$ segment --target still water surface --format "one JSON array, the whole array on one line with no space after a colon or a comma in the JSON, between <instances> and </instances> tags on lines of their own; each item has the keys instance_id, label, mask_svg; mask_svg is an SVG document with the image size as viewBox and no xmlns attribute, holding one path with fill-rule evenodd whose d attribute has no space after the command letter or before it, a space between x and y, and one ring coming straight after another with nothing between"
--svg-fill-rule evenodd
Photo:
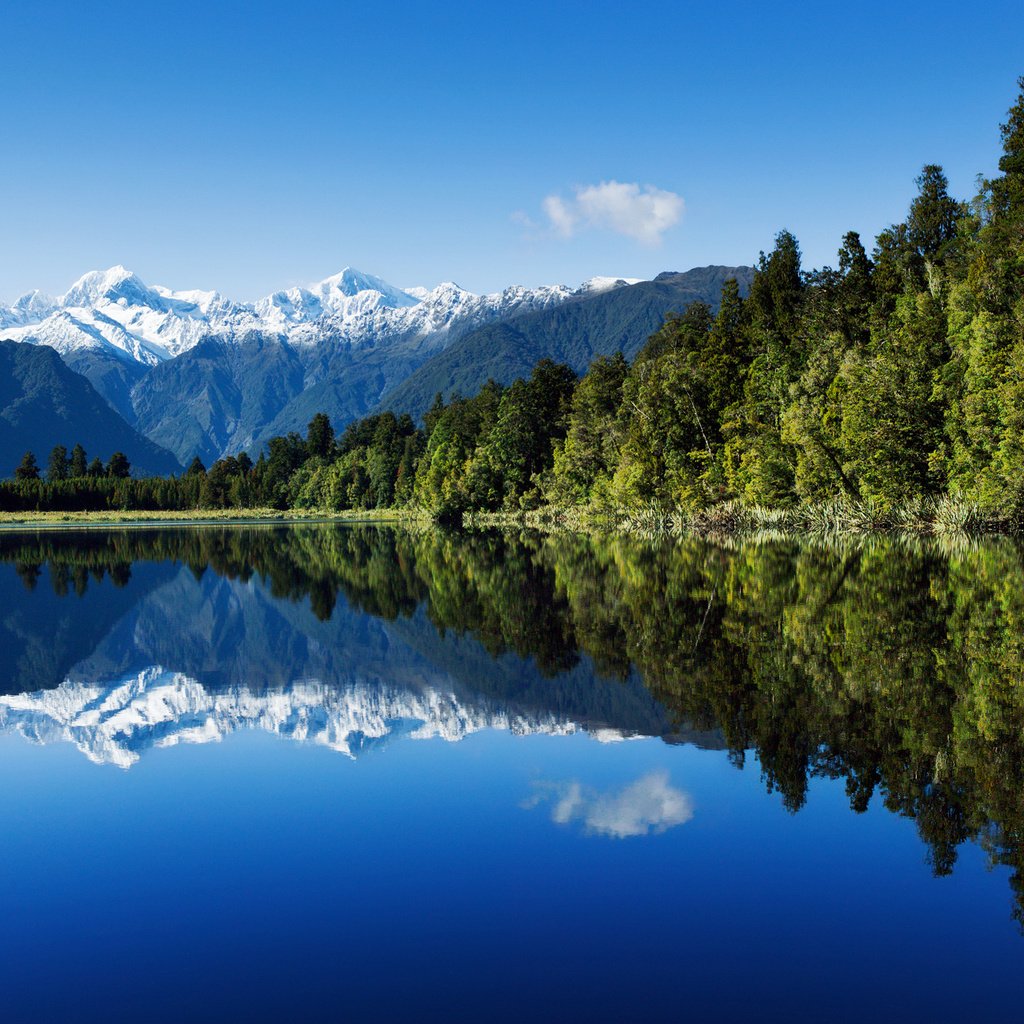
<instances>
[{"instance_id":1,"label":"still water surface","mask_svg":"<svg viewBox=\"0 0 1024 1024\"><path fill-rule=\"evenodd\" d=\"M0 967L4 1021L346 1020L632 1020L645 1019L938 1021L1017 1018L1024 988L1020 866L1024 805L1024 557L1011 542L943 548L884 540L842 548L777 542L736 545L306 525L8 533L0 536Z\"/></svg>"}]
</instances>

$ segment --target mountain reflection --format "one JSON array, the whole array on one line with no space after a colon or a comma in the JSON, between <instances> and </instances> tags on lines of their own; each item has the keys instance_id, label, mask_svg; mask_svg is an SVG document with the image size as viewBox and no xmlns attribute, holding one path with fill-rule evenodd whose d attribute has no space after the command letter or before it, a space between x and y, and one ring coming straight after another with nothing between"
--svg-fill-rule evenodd
<instances>
[{"instance_id":1,"label":"mountain reflection","mask_svg":"<svg viewBox=\"0 0 1024 1024\"><path fill-rule=\"evenodd\" d=\"M950 872L962 842L978 841L994 861L1012 867L1014 892L1024 893L1020 836L1024 833L1024 561L1017 543L1001 541L950 549L883 538L841 547L785 541L744 544L428 531L301 525L297 526L4 533L0 541L0 680L0 722L38 740L69 739L98 760L128 763L148 747L216 738L235 728L262 728L355 753L397 734L457 737L482 727L559 733L585 729L600 738L641 735L727 748L737 765L754 751L767 787L793 812L803 806L811 777L843 779L852 810L863 811L876 793L889 810L914 819L936 873ZM603 820L656 831L658 793L648 794L647 811L630 820L615 795L574 792L569 782L546 791L547 806L597 832ZM669 818L681 818L688 805L665 791L659 796Z\"/></svg>"},{"instance_id":2,"label":"mountain reflection","mask_svg":"<svg viewBox=\"0 0 1024 1024\"><path fill-rule=\"evenodd\" d=\"M310 681L279 690L258 692L243 688L210 691L182 674L151 667L134 677L103 686L67 683L53 690L0 698L0 727L16 731L37 743L72 741L91 761L130 767L145 750L185 743L214 742L242 729L257 729L302 742L315 743L352 756L397 734L454 741L483 729L504 729L520 735L539 733L562 735L578 731L579 725L552 712L529 714L486 700L467 702L454 693L428 689L418 691L381 684L326 685Z\"/></svg>"}]
</instances>

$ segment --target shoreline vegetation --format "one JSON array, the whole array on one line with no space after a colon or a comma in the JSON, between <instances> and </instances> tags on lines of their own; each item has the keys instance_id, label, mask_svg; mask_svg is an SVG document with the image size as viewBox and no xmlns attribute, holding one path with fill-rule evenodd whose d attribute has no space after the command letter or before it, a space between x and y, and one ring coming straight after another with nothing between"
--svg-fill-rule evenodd
<instances>
[{"instance_id":1,"label":"shoreline vegetation","mask_svg":"<svg viewBox=\"0 0 1024 1024\"><path fill-rule=\"evenodd\" d=\"M573 507L543 507L530 510L465 513L461 523L444 523L450 527L472 529L527 529L550 533L616 534L623 533L707 538L724 537L773 536L783 538L902 534L917 536L1020 536L1024 531L1020 521L1004 514L987 513L974 503L945 497L935 500L884 509L866 503L836 502L827 505L777 509L726 503L693 512L651 506L633 509L601 510ZM169 511L119 509L99 511L46 511L0 512L0 531L20 528L143 525L249 525L295 523L333 523L414 525L437 524L437 516L427 508L404 507L366 510L282 510L271 508L219 508Z\"/></svg>"},{"instance_id":2,"label":"shoreline vegetation","mask_svg":"<svg viewBox=\"0 0 1024 1024\"><path fill-rule=\"evenodd\" d=\"M19 512L0 511L0 530L53 526L170 525L253 525L283 523L343 522L362 523L412 522L430 518L411 510L340 511L282 510L272 508L202 508L186 510L119 509L62 511L44 510L31 510Z\"/></svg>"},{"instance_id":3,"label":"shoreline vegetation","mask_svg":"<svg viewBox=\"0 0 1024 1024\"><path fill-rule=\"evenodd\" d=\"M296 432L273 438L255 462L244 452L219 459L208 469L197 457L180 477L136 479L123 453L89 461L83 446L53 448L44 475L32 451L0 486L0 512L25 519L43 516L130 519L291 518L432 519L442 524L562 526L571 529L706 533L851 534L892 531L925 534L1019 534L1024 526L1024 83L1004 125L998 173L969 202L952 197L942 167L925 164L905 218L878 234L870 257L856 231L844 235L835 267L803 270L797 238L784 229L769 254L762 253L746 296L735 279L725 281L717 309L696 300L680 315L670 314L630 363L620 352L596 358L581 378L568 366L541 358L529 376L506 386L491 379L472 397L439 394L419 425L409 415L383 411L349 424L337 436L326 413L313 415L305 437Z\"/></svg>"},{"instance_id":4,"label":"shoreline vegetation","mask_svg":"<svg viewBox=\"0 0 1024 1024\"><path fill-rule=\"evenodd\" d=\"M947 496L890 506L846 500L787 508L749 507L733 501L695 510L678 509L668 510L656 505L629 509L604 510L548 507L517 513L466 513L464 525L481 527L514 526L596 532L660 533L709 537L774 533L786 537L805 535L854 535L870 533L902 533L926 536L940 536L958 534L1015 536L1023 533L1021 521L1010 514L985 510L976 503Z\"/></svg>"}]
</instances>

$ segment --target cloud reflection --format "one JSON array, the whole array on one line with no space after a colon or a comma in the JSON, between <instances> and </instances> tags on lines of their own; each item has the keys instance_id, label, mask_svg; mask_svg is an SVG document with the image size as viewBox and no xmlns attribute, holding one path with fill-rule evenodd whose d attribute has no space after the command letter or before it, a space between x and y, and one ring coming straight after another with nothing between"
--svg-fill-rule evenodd
<instances>
[{"instance_id":1,"label":"cloud reflection","mask_svg":"<svg viewBox=\"0 0 1024 1024\"><path fill-rule=\"evenodd\" d=\"M687 793L670 785L667 772L651 772L618 791L602 792L586 787L577 781L537 783L534 794L523 804L527 809L551 802L551 820L564 825L581 821L587 833L622 838L662 833L693 818L693 801Z\"/></svg>"}]
</instances>

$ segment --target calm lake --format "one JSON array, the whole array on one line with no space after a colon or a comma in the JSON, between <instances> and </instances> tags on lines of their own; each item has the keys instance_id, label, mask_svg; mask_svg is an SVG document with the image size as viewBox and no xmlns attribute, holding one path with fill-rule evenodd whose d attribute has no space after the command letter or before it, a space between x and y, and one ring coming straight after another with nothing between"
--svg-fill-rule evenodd
<instances>
[{"instance_id":1,"label":"calm lake","mask_svg":"<svg viewBox=\"0 0 1024 1024\"><path fill-rule=\"evenodd\" d=\"M0 973L3 1021L581 1020L936 1021L1017 1019L1024 992L1024 551L1010 540L945 546L883 538L836 546L779 540L730 543L306 525L0 532Z\"/></svg>"}]
</instances>

